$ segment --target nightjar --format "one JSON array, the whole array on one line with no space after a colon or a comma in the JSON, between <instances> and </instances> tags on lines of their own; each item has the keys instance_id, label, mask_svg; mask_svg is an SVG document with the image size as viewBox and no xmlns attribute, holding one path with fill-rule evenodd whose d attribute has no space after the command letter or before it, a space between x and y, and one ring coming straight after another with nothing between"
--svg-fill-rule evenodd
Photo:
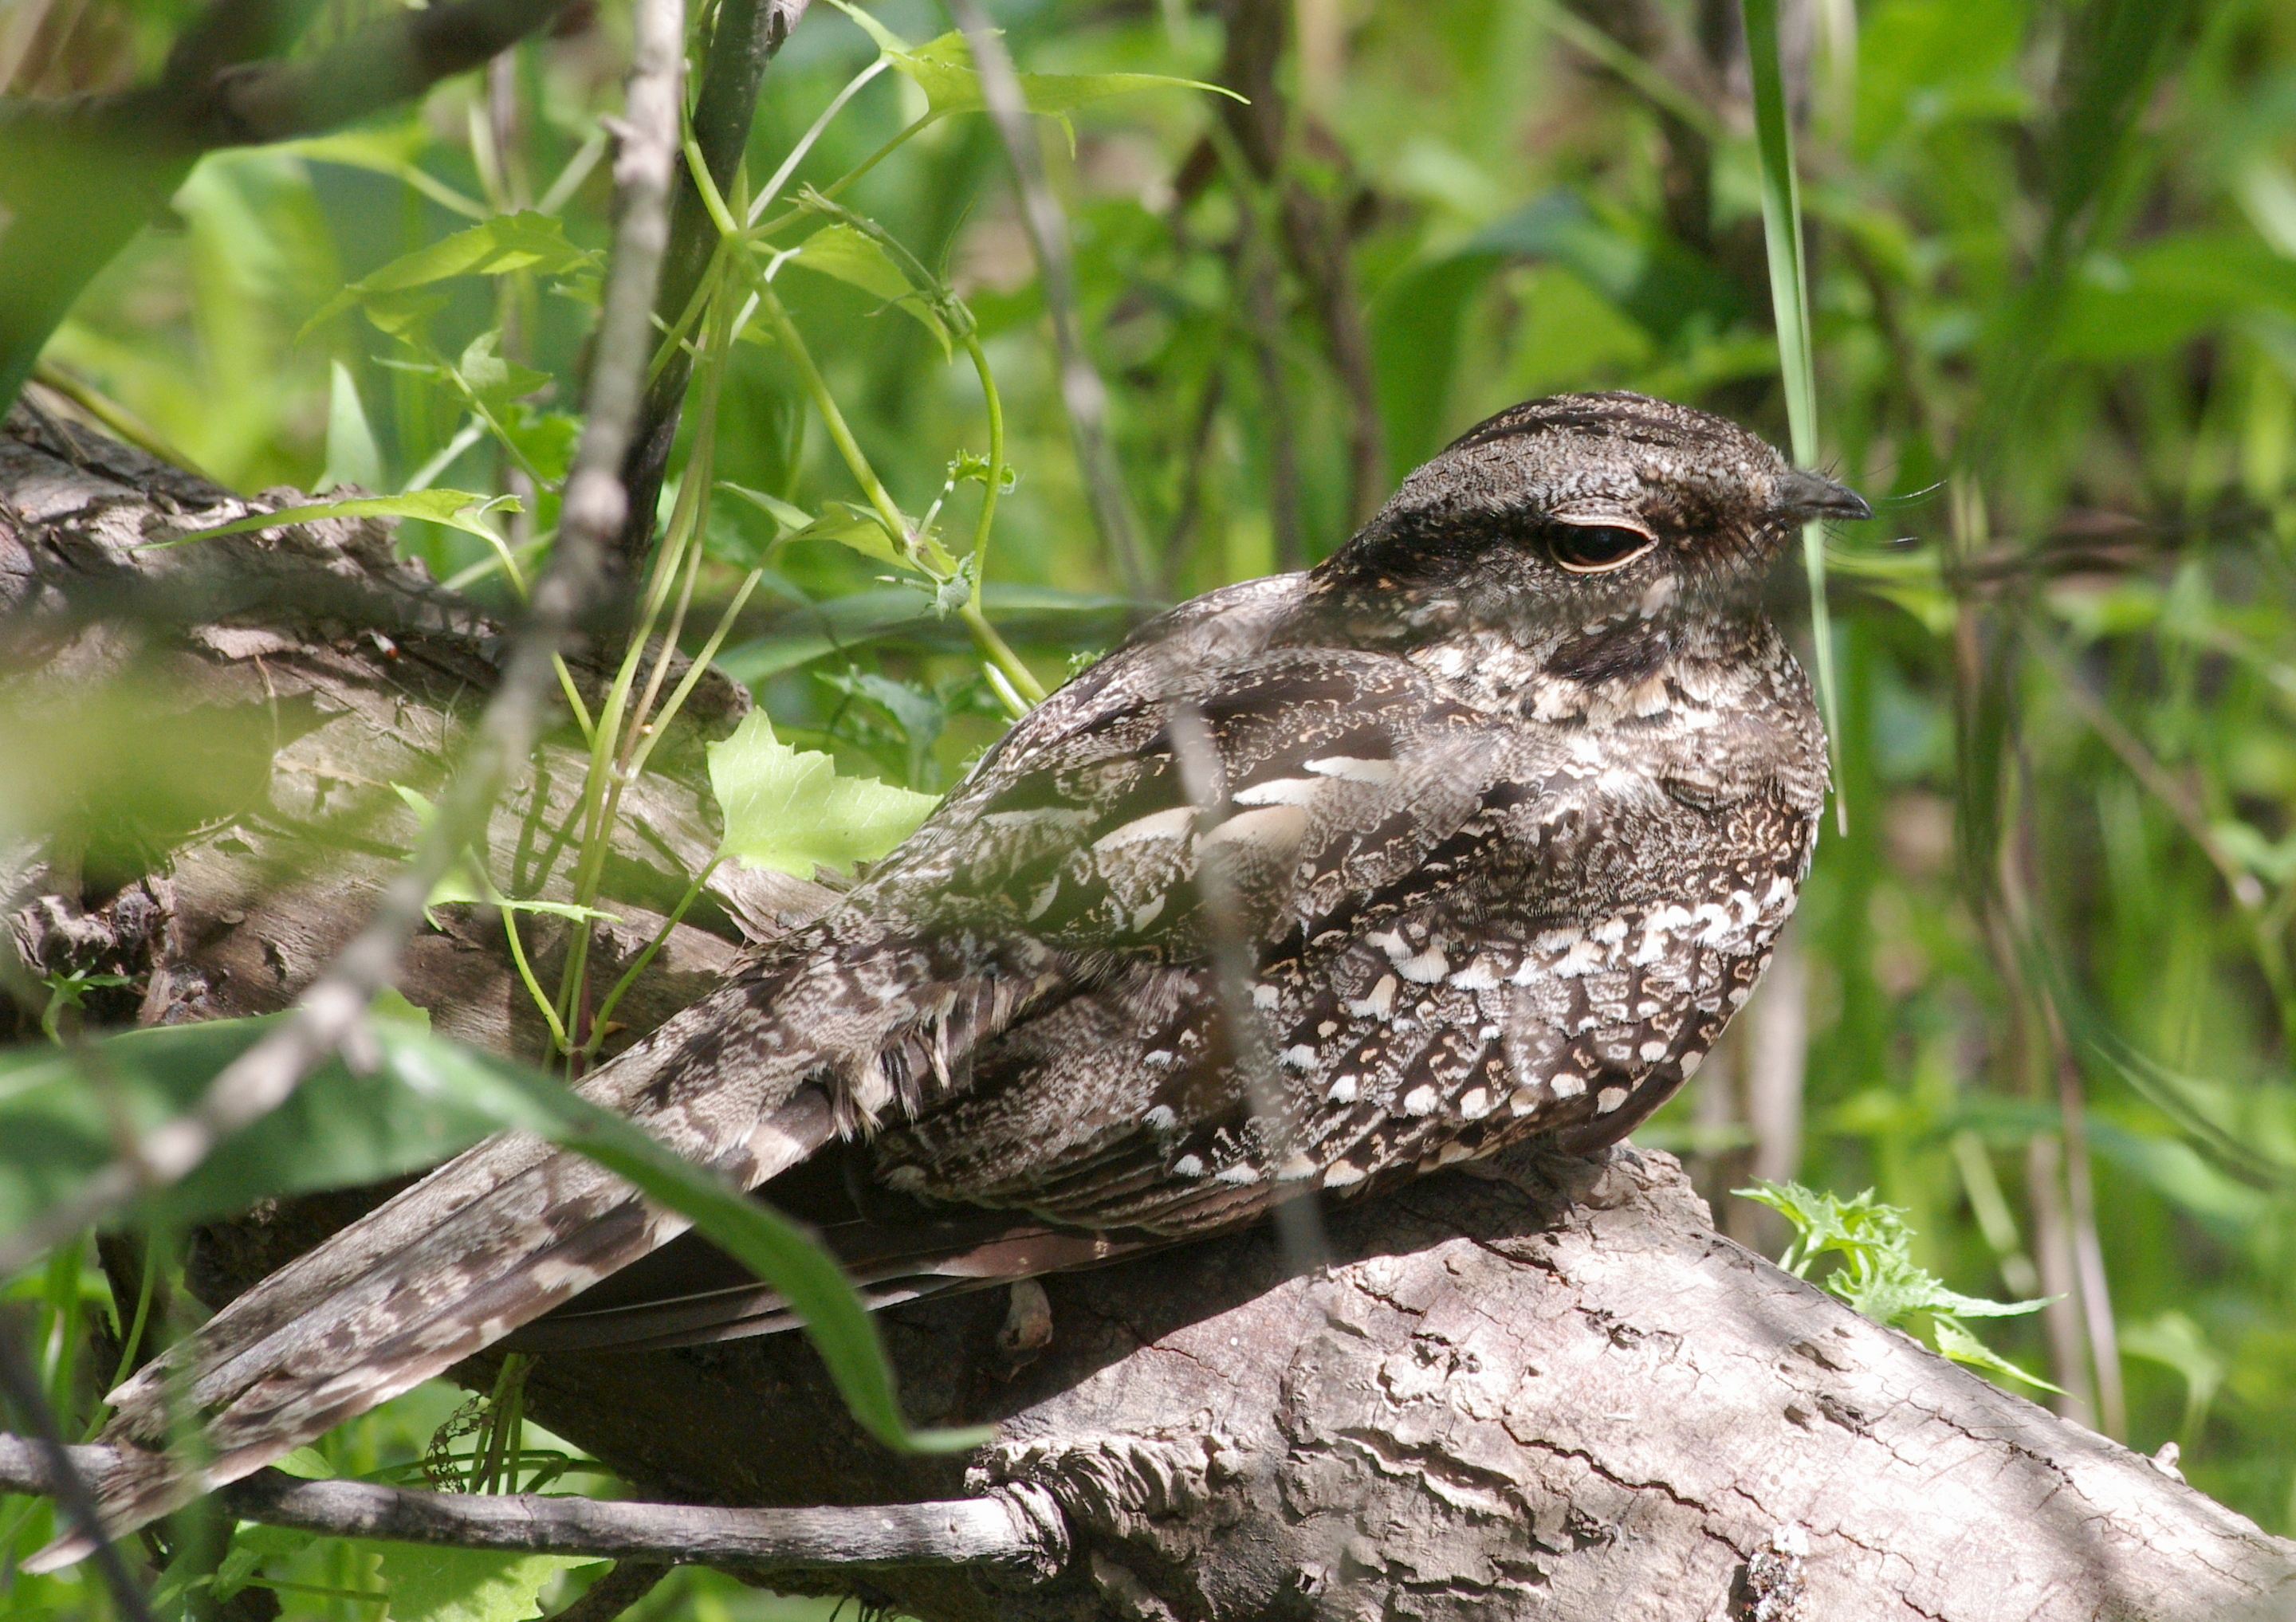
<instances>
[{"instance_id":1,"label":"nightjar","mask_svg":"<svg viewBox=\"0 0 2296 1622\"><path fill-rule=\"evenodd\" d=\"M1862 501L1718 417L1627 393L1571 395L1519 406L1478 426L1413 475L1360 533L1316 569L1216 590L1152 621L1015 725L916 833L826 913L583 1085L682 1152L750 1188L839 1158L871 1194L840 1246L859 1282L882 1302L959 1281L1011 1278L1253 1220L1289 1196L1349 1197L1536 1135L1585 1151L1620 1139L1687 1077L1756 986L1808 864L1828 776L1824 740L1807 682L1761 606L1765 572L1806 520L1868 516ZM742 1276L671 1280L659 1254L685 1226L608 1171L533 1139L509 1135L476 1148L251 1290L118 1393L110 1441L160 1446L165 1387L181 1377L206 1418L207 1466L193 1482L160 1460L115 1483L111 1512L125 1527L242 1474L515 1331L526 1345L666 1344L763 1331L787 1322L778 1302Z\"/></svg>"}]
</instances>

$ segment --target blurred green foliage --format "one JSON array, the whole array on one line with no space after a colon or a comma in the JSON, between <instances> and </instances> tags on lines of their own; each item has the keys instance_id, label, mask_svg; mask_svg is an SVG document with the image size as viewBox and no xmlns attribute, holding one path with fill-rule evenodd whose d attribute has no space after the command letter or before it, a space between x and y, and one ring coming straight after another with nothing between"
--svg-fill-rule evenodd
<instances>
[{"instance_id":1,"label":"blurred green foliage","mask_svg":"<svg viewBox=\"0 0 2296 1622\"><path fill-rule=\"evenodd\" d=\"M1803 1080L1741 1040L1642 1136L1686 1149L1734 1231L1761 1232L1721 1193L1778 1135L1752 1105L1764 1085L1800 1089L1806 1127L1784 1175L1904 1210L1908 1260L1970 1298L2076 1291L2085 1253L2100 1262L2111 1298L1988 1325L1991 1343L2095 1417L2100 1364L2126 1380L2126 1439L2147 1451L2177 1438L2192 1480L2276 1531L2296 1531L2296 987L2287 959L2296 871L2296 12L2264 0L1815 0L1784 11L1808 233L1821 454L1882 515L1832 539L1846 835L1826 831L1798 923ZM1721 410L1785 440L1747 85L1732 5L1669 0L1567 10L1556 0L1112 5L1030 0L996 8L1020 65L1037 73L1158 72L1245 88L1251 112L1173 89L1095 102L1042 127L1054 188L1071 213L1084 327L1159 591L1173 598L1330 551L1393 479L1483 414L1561 388L1628 386ZM593 293L579 261L607 239L594 119L616 104L625 17L608 4L587 29L521 48L495 91L514 141L497 150L476 78L345 138L211 157L82 300L47 355L226 482L540 493L502 534L512 550L546 531ZM834 752L850 773L936 792L1003 724L990 679L962 630L853 543L790 522L863 500L781 343L735 342L718 406L703 594L765 571L720 663L758 688L783 738ZM1079 487L1026 239L986 119L938 119L840 195L964 297L1002 393L1014 488L1002 500L984 609L1046 684L1122 633L1123 592ZM830 273L776 283L844 416L903 513L925 512L988 439L981 387L913 309ZM749 157L756 184L878 50L863 29L819 8L769 70ZM404 256L529 208L559 222L546 259L331 311L346 288ZM51 92L148 72L176 12L90 4L81 36L37 42L18 79ZM859 90L794 175L825 188L929 111L914 78L887 72ZM486 539L410 520L401 545L478 592L502 589ZM64 1261L11 1291L43 1302L51 1347L105 1290ZM925 0L890 0L872 13L908 42L947 28ZM54 1388L86 1409L86 1373L51 1365ZM394 1407L356 1435L422 1431ZM305 1595L313 1614L373 1615L352 1602ZM1252 20L1290 41L1254 55ZM315 1586L366 1586L348 1566Z\"/></svg>"}]
</instances>

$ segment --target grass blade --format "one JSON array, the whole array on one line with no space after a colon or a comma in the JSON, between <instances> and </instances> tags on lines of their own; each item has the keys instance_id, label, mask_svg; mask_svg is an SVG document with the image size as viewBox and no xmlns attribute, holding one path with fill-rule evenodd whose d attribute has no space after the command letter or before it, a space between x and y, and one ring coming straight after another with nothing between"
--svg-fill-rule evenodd
<instances>
[{"instance_id":1,"label":"grass blade","mask_svg":"<svg viewBox=\"0 0 2296 1622\"><path fill-rule=\"evenodd\" d=\"M1755 112L1764 226L1781 369L1786 399L1792 455L1797 466L1812 466L1816 455L1816 419L1811 333L1798 180L1779 51L1777 0L1742 0ZM1826 592L1823 524L1814 521L1803 526L1803 553L1809 590L1816 681L1831 750L1841 733L1839 693ZM1838 830L1847 834L1847 807L1837 787L1835 804Z\"/></svg>"}]
</instances>

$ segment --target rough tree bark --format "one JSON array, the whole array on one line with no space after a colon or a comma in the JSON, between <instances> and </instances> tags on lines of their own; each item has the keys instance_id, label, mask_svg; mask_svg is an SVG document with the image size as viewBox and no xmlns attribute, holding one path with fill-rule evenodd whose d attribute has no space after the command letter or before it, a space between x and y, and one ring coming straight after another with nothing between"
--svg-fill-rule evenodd
<instances>
[{"instance_id":1,"label":"rough tree bark","mask_svg":"<svg viewBox=\"0 0 2296 1622\"><path fill-rule=\"evenodd\" d=\"M1620 1149L1598 1166L1521 1154L1330 1213L1330 1265L1290 1277L1271 1234L1257 1231L1027 1288L922 1303L885 1315L887 1338L914 1421L994 1423L996 1439L971 1458L894 1457L857 1431L800 1336L663 1354L545 1357L529 1378L527 1411L657 1497L745 1506L909 1503L1028 1482L1051 1492L1076 1552L1047 1582L980 1565L764 1573L777 1587L849 1593L925 1618L1055 1622L1304 1618L2267 1618L2296 1615L2296 1544L2269 1536L2152 1462L1937 1358L1719 1235L1671 1159ZM111 1019L192 1019L281 1006L343 934L410 831L390 784L430 774L490 671L493 627L391 561L381 533L348 521L138 553L137 542L238 516L249 504L90 434L17 417L0 443L0 701L78 690L141 660L192 709L250 707L282 718L191 830L156 830L148 871L101 874L63 855L14 867L7 905L19 952L39 965L135 974ZM729 725L744 700L720 686L651 783L611 884L627 952L714 842L696 778L699 739ZM535 1047L492 919L450 908L410 954L405 988L447 1031L503 1052ZM785 926L820 892L734 879L676 946L629 1016L637 1028L695 995L751 933ZM216 1303L345 1220L366 1195L287 1202L200 1235L192 1283ZM496 861L536 871L573 775L557 742L495 822Z\"/></svg>"}]
</instances>

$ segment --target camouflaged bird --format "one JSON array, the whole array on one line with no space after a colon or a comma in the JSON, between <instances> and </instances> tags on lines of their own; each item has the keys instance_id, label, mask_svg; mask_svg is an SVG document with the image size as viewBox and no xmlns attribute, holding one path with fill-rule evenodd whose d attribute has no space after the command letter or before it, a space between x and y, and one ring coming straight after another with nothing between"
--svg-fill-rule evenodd
<instances>
[{"instance_id":1,"label":"camouflaged bird","mask_svg":"<svg viewBox=\"0 0 2296 1622\"><path fill-rule=\"evenodd\" d=\"M1016 725L911 839L822 916L585 1083L582 1091L747 1188L839 1152L909 1205L910 1221L855 1223L840 1247L858 1282L881 1303L958 1281L1011 1278L1250 1221L1291 1194L1349 1197L1536 1135L1584 1152L1619 1140L1688 1077L1759 980L1808 864L1828 774L1810 690L1760 603L1765 572L1806 520L1866 517L1864 503L1718 417L1624 393L1568 396L1521 406L1480 425L1414 474L1359 535L1316 569L1218 589L1153 620ZM752 1279L664 1286L649 1270L686 1223L581 1157L516 1135L481 1144L253 1289L117 1394L110 1441L159 1446L169 1381L198 1405L209 1463L186 1478L154 1453L110 1484L109 1513L125 1527L242 1474L529 1324L517 1345L676 1344L780 1328L788 1315Z\"/></svg>"}]
</instances>

